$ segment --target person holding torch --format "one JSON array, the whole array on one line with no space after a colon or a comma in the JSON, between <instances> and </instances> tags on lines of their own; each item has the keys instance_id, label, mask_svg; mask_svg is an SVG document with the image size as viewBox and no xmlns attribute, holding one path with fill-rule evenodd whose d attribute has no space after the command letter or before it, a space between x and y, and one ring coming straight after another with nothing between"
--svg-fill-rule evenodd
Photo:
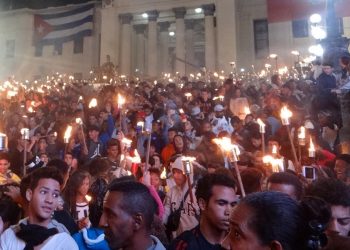
<instances>
[{"instance_id":1,"label":"person holding torch","mask_svg":"<svg viewBox=\"0 0 350 250\"><path fill-rule=\"evenodd\" d=\"M173 177L175 184L170 190L167 195L164 202L165 213L162 221L166 224L168 236L172 238L176 237L183 232L191 229L198 225L198 221L199 209L196 198L194 195L195 191L191 188L189 190L189 183L188 178L190 178L192 185L190 186L193 187L193 171L189 171L192 173L187 174L183 161L182 156L178 156L174 162L170 164ZM178 209L180 213L180 217L177 226L175 222L174 215ZM192 195L189 193L192 192Z\"/></svg>"}]
</instances>

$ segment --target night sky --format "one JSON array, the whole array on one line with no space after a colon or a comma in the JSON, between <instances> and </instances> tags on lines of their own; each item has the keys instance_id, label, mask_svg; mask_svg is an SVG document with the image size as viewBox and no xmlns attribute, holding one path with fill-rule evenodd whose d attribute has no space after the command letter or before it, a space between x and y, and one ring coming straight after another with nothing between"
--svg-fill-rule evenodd
<instances>
[{"instance_id":1,"label":"night sky","mask_svg":"<svg viewBox=\"0 0 350 250\"><path fill-rule=\"evenodd\" d=\"M23 8L40 9L50 7L59 6L63 6L69 4L77 4L89 2L89 0L0 0L0 10L4 10L17 9Z\"/></svg>"}]
</instances>

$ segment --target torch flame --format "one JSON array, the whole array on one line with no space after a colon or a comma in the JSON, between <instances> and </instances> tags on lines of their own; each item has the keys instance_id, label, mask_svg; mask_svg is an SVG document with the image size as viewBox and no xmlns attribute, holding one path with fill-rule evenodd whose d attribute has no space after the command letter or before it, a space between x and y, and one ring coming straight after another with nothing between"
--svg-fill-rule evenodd
<instances>
[{"instance_id":1,"label":"torch flame","mask_svg":"<svg viewBox=\"0 0 350 250\"><path fill-rule=\"evenodd\" d=\"M64 134L64 140L67 144L68 143L70 136L71 138L72 126L68 125L66 130Z\"/></svg>"},{"instance_id":2,"label":"torch flame","mask_svg":"<svg viewBox=\"0 0 350 250\"><path fill-rule=\"evenodd\" d=\"M184 96L188 98L192 97L192 94L188 92L183 95L186 95Z\"/></svg>"},{"instance_id":3,"label":"torch flame","mask_svg":"<svg viewBox=\"0 0 350 250\"><path fill-rule=\"evenodd\" d=\"M85 199L86 199L88 203L91 202L92 198L90 195L85 195Z\"/></svg>"},{"instance_id":4,"label":"torch flame","mask_svg":"<svg viewBox=\"0 0 350 250\"><path fill-rule=\"evenodd\" d=\"M285 106L283 107L282 108L280 114L281 118L284 119L282 118L288 119L292 117L292 112Z\"/></svg>"},{"instance_id":5,"label":"torch flame","mask_svg":"<svg viewBox=\"0 0 350 250\"><path fill-rule=\"evenodd\" d=\"M95 98L91 99L91 100L88 107L91 108L93 108L97 106L97 102L96 98Z\"/></svg>"},{"instance_id":6,"label":"torch flame","mask_svg":"<svg viewBox=\"0 0 350 250\"><path fill-rule=\"evenodd\" d=\"M127 147L131 147L130 146L132 142L133 141L127 138L123 138L122 140L122 144L123 142Z\"/></svg>"},{"instance_id":7,"label":"torch flame","mask_svg":"<svg viewBox=\"0 0 350 250\"><path fill-rule=\"evenodd\" d=\"M298 135L298 138L301 139L305 139L305 128L303 125L301 128L300 126L300 131Z\"/></svg>"},{"instance_id":8,"label":"torch flame","mask_svg":"<svg viewBox=\"0 0 350 250\"><path fill-rule=\"evenodd\" d=\"M34 111L32 106L31 106L28 108L28 112L33 113Z\"/></svg>"},{"instance_id":9,"label":"torch flame","mask_svg":"<svg viewBox=\"0 0 350 250\"><path fill-rule=\"evenodd\" d=\"M164 167L162 172L160 176L161 179L166 179L167 178L166 173L166 168Z\"/></svg>"},{"instance_id":10,"label":"torch flame","mask_svg":"<svg viewBox=\"0 0 350 250\"><path fill-rule=\"evenodd\" d=\"M118 107L121 108L122 108L123 104L124 106L125 100L125 99L122 95L118 94Z\"/></svg>"},{"instance_id":11,"label":"torch flame","mask_svg":"<svg viewBox=\"0 0 350 250\"><path fill-rule=\"evenodd\" d=\"M263 160L264 165L265 164L269 164L273 162L274 158L270 155L265 155L262 160Z\"/></svg>"},{"instance_id":12,"label":"torch flame","mask_svg":"<svg viewBox=\"0 0 350 250\"><path fill-rule=\"evenodd\" d=\"M76 118L75 121L77 124L82 125L83 123L81 118Z\"/></svg>"},{"instance_id":13,"label":"torch flame","mask_svg":"<svg viewBox=\"0 0 350 250\"><path fill-rule=\"evenodd\" d=\"M272 154L277 154L277 147L278 146L274 145L272 147Z\"/></svg>"},{"instance_id":14,"label":"torch flame","mask_svg":"<svg viewBox=\"0 0 350 250\"><path fill-rule=\"evenodd\" d=\"M127 158L133 163L137 164L141 163L141 159L137 151L138 150L135 150L134 155L133 157L129 156Z\"/></svg>"},{"instance_id":15,"label":"torch flame","mask_svg":"<svg viewBox=\"0 0 350 250\"><path fill-rule=\"evenodd\" d=\"M228 137L225 137L221 138L217 138L213 139L213 142L217 144L223 151L229 151L233 149L233 145L231 143L231 139Z\"/></svg>"},{"instance_id":16,"label":"torch flame","mask_svg":"<svg viewBox=\"0 0 350 250\"><path fill-rule=\"evenodd\" d=\"M309 151L315 152L315 147L313 143L312 138L310 138Z\"/></svg>"},{"instance_id":17,"label":"torch flame","mask_svg":"<svg viewBox=\"0 0 350 250\"><path fill-rule=\"evenodd\" d=\"M251 112L249 108L250 107L244 107L244 113L247 115L251 114Z\"/></svg>"},{"instance_id":18,"label":"torch flame","mask_svg":"<svg viewBox=\"0 0 350 250\"><path fill-rule=\"evenodd\" d=\"M190 161L191 162L196 160L196 158L195 157L183 156L182 156L181 160L184 161Z\"/></svg>"}]
</instances>

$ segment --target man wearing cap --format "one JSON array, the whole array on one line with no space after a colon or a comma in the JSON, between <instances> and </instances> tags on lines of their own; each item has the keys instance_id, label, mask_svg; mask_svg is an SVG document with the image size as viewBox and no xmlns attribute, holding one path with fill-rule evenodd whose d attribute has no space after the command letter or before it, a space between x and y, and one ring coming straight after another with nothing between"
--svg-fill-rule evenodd
<instances>
[{"instance_id":1,"label":"man wearing cap","mask_svg":"<svg viewBox=\"0 0 350 250\"><path fill-rule=\"evenodd\" d=\"M337 178L338 179L344 182L345 184L350 185L350 155L348 154L342 154L338 156L337 157L335 163L335 171Z\"/></svg>"},{"instance_id":2,"label":"man wearing cap","mask_svg":"<svg viewBox=\"0 0 350 250\"><path fill-rule=\"evenodd\" d=\"M215 115L213 119L211 120L212 128L213 126L212 130L216 135L217 136L220 132L225 131L229 133L230 135L233 131L233 129L230 122L230 118L226 118L224 114L224 108L221 104L217 104L214 108Z\"/></svg>"},{"instance_id":3,"label":"man wearing cap","mask_svg":"<svg viewBox=\"0 0 350 250\"><path fill-rule=\"evenodd\" d=\"M189 190L188 182L187 180L188 176L184 174L183 169L183 165L182 158L180 155L171 165L171 170L173 175L173 179L176 184L170 190L167 195L164 202L165 213L163 219L163 221L167 226L169 215L176 210L182 205L180 221L178 228L174 231L168 233L171 233L173 237L176 237L183 232L191 229L198 225L198 221L199 209L196 198L194 194L195 192L193 189ZM192 180L192 186L194 186L193 182L193 178L190 173L190 177ZM191 191L193 199L191 202Z\"/></svg>"}]
</instances>

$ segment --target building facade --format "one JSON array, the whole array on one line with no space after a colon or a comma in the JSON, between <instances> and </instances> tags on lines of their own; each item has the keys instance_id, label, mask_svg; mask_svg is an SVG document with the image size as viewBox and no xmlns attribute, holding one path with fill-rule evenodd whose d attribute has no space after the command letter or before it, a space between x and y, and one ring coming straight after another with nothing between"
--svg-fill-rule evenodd
<instances>
[{"instance_id":1,"label":"building facade","mask_svg":"<svg viewBox=\"0 0 350 250\"><path fill-rule=\"evenodd\" d=\"M33 46L33 11L28 9L9 11L0 13L0 53L1 68L0 73L1 78L15 74L21 78L31 79L36 76L48 74L58 71L88 78L90 70L106 62L108 56L120 75L133 75L153 78L165 73L178 73L182 75L202 70L231 72L233 63L239 69L249 69L253 66L257 69L263 68L266 63L291 67L297 60L301 60L309 55L308 48L317 42L311 35L308 16L314 9L323 12L322 5L308 6L310 10L303 12L303 16L287 15L291 3L300 5L299 0L192 0L105 0L100 4L95 4L93 36L83 38L83 50L76 54L76 44L72 41L64 43L58 54L54 46L45 46L41 56L36 56L35 46ZM350 37L350 19L346 13L342 13L341 25L345 36ZM271 53L278 55L273 59L267 59ZM291 54L294 49L300 52L299 56ZM73 7L66 6L58 8L62 11ZM42 11L51 12L50 8ZM274 14L281 13L280 17Z\"/></svg>"}]
</instances>

